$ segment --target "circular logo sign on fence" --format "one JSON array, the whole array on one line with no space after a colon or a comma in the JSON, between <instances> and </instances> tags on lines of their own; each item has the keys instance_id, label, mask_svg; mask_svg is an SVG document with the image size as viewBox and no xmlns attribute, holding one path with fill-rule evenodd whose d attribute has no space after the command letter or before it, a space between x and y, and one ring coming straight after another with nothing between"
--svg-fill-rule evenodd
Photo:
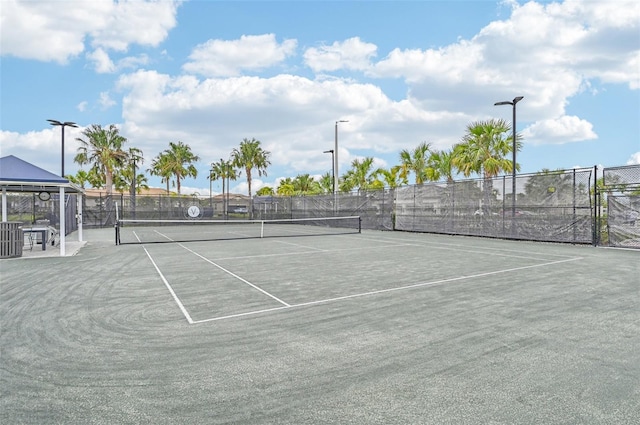
<instances>
[{"instance_id":1,"label":"circular logo sign on fence","mask_svg":"<svg viewBox=\"0 0 640 425\"><path fill-rule=\"evenodd\" d=\"M201 209L197 206L196 205L192 205L187 208L186 212L186 216L193 219L200 218L202 214L202 213Z\"/></svg>"}]
</instances>

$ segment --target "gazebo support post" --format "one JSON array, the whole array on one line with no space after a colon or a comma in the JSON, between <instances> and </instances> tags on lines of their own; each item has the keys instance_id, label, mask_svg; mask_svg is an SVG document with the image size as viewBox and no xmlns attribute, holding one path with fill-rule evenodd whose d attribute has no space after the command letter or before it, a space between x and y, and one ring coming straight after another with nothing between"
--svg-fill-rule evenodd
<instances>
[{"instance_id":1,"label":"gazebo support post","mask_svg":"<svg viewBox=\"0 0 640 425\"><path fill-rule=\"evenodd\" d=\"M65 205L65 194L64 187L60 186L59 191L60 202L59 209L59 224L60 239L59 243L60 249L60 256L65 256L66 252L65 251L66 240L65 236L66 230L65 215L66 217L65 210L66 210ZM45 241L42 242L45 243Z\"/></svg>"},{"instance_id":2,"label":"gazebo support post","mask_svg":"<svg viewBox=\"0 0 640 425\"><path fill-rule=\"evenodd\" d=\"M2 190L2 222L7 222L7 195L6 188L3 187Z\"/></svg>"}]
</instances>

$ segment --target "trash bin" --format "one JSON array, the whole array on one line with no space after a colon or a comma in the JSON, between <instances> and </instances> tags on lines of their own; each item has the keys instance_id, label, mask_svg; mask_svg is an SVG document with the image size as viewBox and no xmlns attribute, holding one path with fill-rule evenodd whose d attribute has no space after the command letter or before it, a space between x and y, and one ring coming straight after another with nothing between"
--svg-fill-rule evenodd
<instances>
[{"instance_id":1,"label":"trash bin","mask_svg":"<svg viewBox=\"0 0 640 425\"><path fill-rule=\"evenodd\" d=\"M0 222L0 258L6 258L21 257L23 249L24 239L22 228L22 222Z\"/></svg>"}]
</instances>

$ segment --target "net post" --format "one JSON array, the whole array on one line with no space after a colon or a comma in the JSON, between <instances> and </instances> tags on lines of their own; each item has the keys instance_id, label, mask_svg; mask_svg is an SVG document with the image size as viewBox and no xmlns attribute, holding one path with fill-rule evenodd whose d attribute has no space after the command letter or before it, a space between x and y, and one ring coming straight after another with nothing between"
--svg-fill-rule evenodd
<instances>
[{"instance_id":1,"label":"net post","mask_svg":"<svg viewBox=\"0 0 640 425\"><path fill-rule=\"evenodd\" d=\"M260 233L260 238L264 238L264 227L265 221L263 220L261 220L260 223L261 228Z\"/></svg>"},{"instance_id":2,"label":"net post","mask_svg":"<svg viewBox=\"0 0 640 425\"><path fill-rule=\"evenodd\" d=\"M115 232L115 244L118 245L120 244L120 240L119 221L119 213L118 204L117 202L113 205L115 205L115 222L114 226Z\"/></svg>"},{"instance_id":3,"label":"net post","mask_svg":"<svg viewBox=\"0 0 640 425\"><path fill-rule=\"evenodd\" d=\"M358 218L358 233L361 234L362 226L362 218L360 215Z\"/></svg>"}]
</instances>

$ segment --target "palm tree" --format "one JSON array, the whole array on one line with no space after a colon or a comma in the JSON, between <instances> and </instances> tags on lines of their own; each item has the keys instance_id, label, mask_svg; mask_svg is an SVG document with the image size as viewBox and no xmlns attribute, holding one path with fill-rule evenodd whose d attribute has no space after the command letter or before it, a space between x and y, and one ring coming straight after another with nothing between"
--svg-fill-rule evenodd
<instances>
[{"instance_id":1,"label":"palm tree","mask_svg":"<svg viewBox=\"0 0 640 425\"><path fill-rule=\"evenodd\" d=\"M322 192L322 189L319 183L308 174L302 174L304 175L299 175L293 180L293 184L295 192L299 194L318 194Z\"/></svg>"},{"instance_id":2,"label":"palm tree","mask_svg":"<svg viewBox=\"0 0 640 425\"><path fill-rule=\"evenodd\" d=\"M131 196L135 187L135 193L140 193L142 189L149 189L148 180L146 176L142 173L137 173L135 177L135 186L133 183L133 168L126 167L117 171L114 175L114 185L116 190L120 191L129 190Z\"/></svg>"},{"instance_id":3,"label":"palm tree","mask_svg":"<svg viewBox=\"0 0 640 425\"><path fill-rule=\"evenodd\" d=\"M280 180L277 188L276 193L281 196L291 196L295 194L295 186L293 181L294 180L289 177Z\"/></svg>"},{"instance_id":4,"label":"palm tree","mask_svg":"<svg viewBox=\"0 0 640 425\"><path fill-rule=\"evenodd\" d=\"M382 182L387 188L394 189L404 184L407 184L408 182L406 178L401 178L400 173L402 169L401 166L392 166L389 170L382 168L378 168L374 173L376 178L382 176Z\"/></svg>"},{"instance_id":5,"label":"palm tree","mask_svg":"<svg viewBox=\"0 0 640 425\"><path fill-rule=\"evenodd\" d=\"M512 136L504 138L503 134L511 132L511 126L503 119L491 119L486 121L479 121L469 124L460 144L454 145L454 153L453 164L467 177L474 172L485 178L495 177L502 172L513 172L513 162L506 157L512 152ZM522 142L517 140L517 150L521 150ZM518 171L519 166L515 165Z\"/></svg>"},{"instance_id":6,"label":"palm tree","mask_svg":"<svg viewBox=\"0 0 640 425\"><path fill-rule=\"evenodd\" d=\"M208 179L212 181L217 181L218 179L222 179L222 188L223 200L224 198L225 183L224 170L224 162L221 158L219 162L211 163L211 169L209 174Z\"/></svg>"},{"instance_id":7,"label":"palm tree","mask_svg":"<svg viewBox=\"0 0 640 425\"><path fill-rule=\"evenodd\" d=\"M87 183L90 183L90 178L89 173L83 170L78 170L76 174L77 175L66 175L65 178L66 178L71 182L79 186L83 189L85 189Z\"/></svg>"},{"instance_id":8,"label":"palm tree","mask_svg":"<svg viewBox=\"0 0 640 425\"><path fill-rule=\"evenodd\" d=\"M270 152L262 149L260 141L253 138L249 140L245 138L240 144L239 148L234 148L231 154L231 158L232 162L235 167L244 168L246 175L248 187L248 194L251 199L252 195L251 186L252 182L252 170L256 170L259 176L267 175L266 170L270 163L269 158Z\"/></svg>"},{"instance_id":9,"label":"palm tree","mask_svg":"<svg viewBox=\"0 0 640 425\"><path fill-rule=\"evenodd\" d=\"M400 153L401 168L400 177L407 180L409 173L413 172L415 175L415 184L422 184L427 178L426 172L428 159L428 155L430 152L430 144L426 142L421 142L413 151L403 150Z\"/></svg>"},{"instance_id":10,"label":"palm tree","mask_svg":"<svg viewBox=\"0 0 640 425\"><path fill-rule=\"evenodd\" d=\"M179 196L181 193L181 180L187 177L197 177L197 170L193 163L199 161L200 158L196 155L192 153L190 146L179 141L178 143L169 142L170 148L164 151L167 158L166 161L165 166L170 175L175 176L176 186L178 194Z\"/></svg>"},{"instance_id":11,"label":"palm tree","mask_svg":"<svg viewBox=\"0 0 640 425\"><path fill-rule=\"evenodd\" d=\"M256 193L257 196L273 196L274 194L274 189L270 186L263 186L263 187L259 189Z\"/></svg>"},{"instance_id":12,"label":"palm tree","mask_svg":"<svg viewBox=\"0 0 640 425\"><path fill-rule=\"evenodd\" d=\"M372 170L374 158L370 157L367 157L361 160L359 159L353 159L351 166L352 168L345 173L341 187L341 190L348 192L355 189L362 191L380 189L385 185L376 177L376 170Z\"/></svg>"},{"instance_id":13,"label":"palm tree","mask_svg":"<svg viewBox=\"0 0 640 425\"><path fill-rule=\"evenodd\" d=\"M221 178L221 171L219 167L218 163L211 163L211 169L209 170L209 174L207 178L211 183L210 184L210 188L213 181L216 181Z\"/></svg>"},{"instance_id":14,"label":"palm tree","mask_svg":"<svg viewBox=\"0 0 640 425\"><path fill-rule=\"evenodd\" d=\"M492 188L492 178L503 172L512 172L514 165L511 160L507 159L507 155L512 152L512 137L504 137L505 133L510 134L512 127L503 119L491 119L490 120L473 122L467 126L465 135L463 136L462 141L453 147L454 157L451 162L467 177L472 173L476 173L482 176L484 180L484 186L485 204L482 209L487 209ZM516 139L516 149L521 150L522 143ZM516 165L516 170L520 168Z\"/></svg>"},{"instance_id":15,"label":"palm tree","mask_svg":"<svg viewBox=\"0 0 640 425\"><path fill-rule=\"evenodd\" d=\"M93 168L90 168L87 174L88 181L92 188L103 188L105 184L105 181L104 174L100 173L98 169L95 167L91 167Z\"/></svg>"},{"instance_id":16,"label":"palm tree","mask_svg":"<svg viewBox=\"0 0 640 425\"><path fill-rule=\"evenodd\" d=\"M114 171L114 182L117 190L123 190L128 189L131 196L134 196L134 190L139 193L140 189L139 184L147 185L147 178L142 174L137 174L137 166L144 162L143 152L139 148L131 147L128 151L126 161L118 169ZM134 171L136 172L134 178Z\"/></svg>"},{"instance_id":17,"label":"palm tree","mask_svg":"<svg viewBox=\"0 0 640 425\"><path fill-rule=\"evenodd\" d=\"M333 192L333 188L334 180L330 173L328 172L327 172L321 176L320 179L319 183L322 190L322 193L327 193L329 194Z\"/></svg>"},{"instance_id":18,"label":"palm tree","mask_svg":"<svg viewBox=\"0 0 640 425\"><path fill-rule=\"evenodd\" d=\"M450 184L454 181L453 177L455 169L454 160L453 162L454 156L453 150L447 151L433 151L429 157L427 163L426 175L429 181L438 181L443 178Z\"/></svg>"},{"instance_id":19,"label":"palm tree","mask_svg":"<svg viewBox=\"0 0 640 425\"><path fill-rule=\"evenodd\" d=\"M151 175L155 175L161 177L161 182L166 184L166 191L168 195L170 192L170 184L172 175L173 175L168 165L169 161L169 158L165 151L159 154L152 160L151 167L148 171Z\"/></svg>"},{"instance_id":20,"label":"palm tree","mask_svg":"<svg viewBox=\"0 0 640 425\"><path fill-rule=\"evenodd\" d=\"M113 187L113 177L114 171L125 164L128 156L127 152L122 148L127 141L127 139L119 134L119 129L114 125L110 125L106 130L99 125L93 124L82 132L84 138L79 138L75 139L81 144L76 155L74 161L80 165L89 164L100 174L104 175L106 192L108 197L111 196Z\"/></svg>"},{"instance_id":21,"label":"palm tree","mask_svg":"<svg viewBox=\"0 0 640 425\"><path fill-rule=\"evenodd\" d=\"M223 215L227 215L227 208L229 192L227 189L227 197L225 197L225 181L228 189L229 181L233 180L235 181L239 175L232 162L230 161L226 161L221 158L219 162L213 163L211 164L212 168L212 175L209 176L216 179L221 178L222 180L223 211Z\"/></svg>"}]
</instances>

